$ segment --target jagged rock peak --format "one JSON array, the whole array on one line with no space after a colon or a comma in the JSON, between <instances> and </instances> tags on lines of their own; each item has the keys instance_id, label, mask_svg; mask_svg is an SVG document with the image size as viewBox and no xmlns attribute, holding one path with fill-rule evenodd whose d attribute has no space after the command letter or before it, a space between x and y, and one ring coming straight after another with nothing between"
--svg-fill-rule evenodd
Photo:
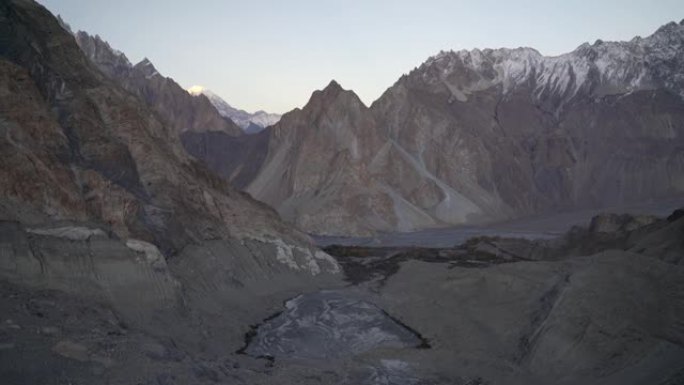
<instances>
[{"instance_id":1,"label":"jagged rock peak","mask_svg":"<svg viewBox=\"0 0 684 385\"><path fill-rule=\"evenodd\" d=\"M324 89L324 91L330 92L334 92L345 91L337 81L333 79L330 82Z\"/></svg>"},{"instance_id":2,"label":"jagged rock peak","mask_svg":"<svg viewBox=\"0 0 684 385\"><path fill-rule=\"evenodd\" d=\"M560 56L545 56L530 47L442 51L403 77L366 110L335 82L316 92L301 113L288 113L273 131L268 158L247 191L278 209L283 217L314 233L366 235L368 230L403 231L454 224L500 221L563 207L583 208L615 204L616 195L624 203L683 193L681 187L671 183L684 174L684 164L675 149L681 147L682 130L684 86L684 40L681 26L670 24L651 36L629 42L592 41ZM644 135L658 145L647 147L639 145ZM625 148L635 149L621 156Z\"/></svg>"},{"instance_id":3,"label":"jagged rock peak","mask_svg":"<svg viewBox=\"0 0 684 385\"><path fill-rule=\"evenodd\" d=\"M140 62L135 65L138 66L152 66L154 69L154 66L150 60L146 57L140 61Z\"/></svg>"},{"instance_id":4,"label":"jagged rock peak","mask_svg":"<svg viewBox=\"0 0 684 385\"><path fill-rule=\"evenodd\" d=\"M128 60L124 54L114 49L105 41L98 36L92 36L85 32L79 32L75 37L77 44L90 60L99 70L131 92L139 96L151 107L164 117L176 132L180 133L188 130L197 131L223 131L232 135L241 135L241 130L233 122L221 116L205 97L194 98L172 79L161 75L149 59L145 58L134 66Z\"/></svg>"},{"instance_id":5,"label":"jagged rock peak","mask_svg":"<svg viewBox=\"0 0 684 385\"><path fill-rule=\"evenodd\" d=\"M150 60L146 57L133 67L145 74L148 78L156 75L160 75L160 74Z\"/></svg>"},{"instance_id":6,"label":"jagged rock peak","mask_svg":"<svg viewBox=\"0 0 684 385\"><path fill-rule=\"evenodd\" d=\"M87 32L83 31L77 31L76 36L77 40L87 39L91 39L94 43L105 48L114 55L122 57L127 57L124 53L118 50L113 48L109 43L98 35L91 35Z\"/></svg>"},{"instance_id":7,"label":"jagged rock peak","mask_svg":"<svg viewBox=\"0 0 684 385\"><path fill-rule=\"evenodd\" d=\"M102 72L111 77L114 77L129 73L133 67L131 63L128 59L125 54L113 48L104 40L98 35L92 36L86 32L82 31L77 31L73 36L81 50L91 62L95 63Z\"/></svg>"},{"instance_id":8,"label":"jagged rock peak","mask_svg":"<svg viewBox=\"0 0 684 385\"><path fill-rule=\"evenodd\" d=\"M596 40L594 44L584 43L571 52L556 56L545 56L534 49L525 47L513 49L479 49L441 52L431 57L410 75L412 84L422 84L428 88L447 87L453 95L453 100L466 101L471 93L500 86L506 95L520 87L533 87L533 97L543 100L556 99L558 109L574 98L588 96L592 97L665 87L670 91L684 98L684 82L672 68L673 63L680 63L683 59L680 53L684 43L684 26L671 22L661 27L648 37L642 38L637 37L629 41L610 41Z\"/></svg>"},{"instance_id":9,"label":"jagged rock peak","mask_svg":"<svg viewBox=\"0 0 684 385\"><path fill-rule=\"evenodd\" d=\"M66 22L65 22L61 16L62 15L57 15L57 20L61 27L71 34L73 34L73 32L70 25Z\"/></svg>"},{"instance_id":10,"label":"jagged rock peak","mask_svg":"<svg viewBox=\"0 0 684 385\"><path fill-rule=\"evenodd\" d=\"M684 20L683 20L679 23L673 21L666 24L662 26L655 32L656 34L665 32L665 33L679 30L684 24L681 23L684 22Z\"/></svg>"},{"instance_id":11,"label":"jagged rock peak","mask_svg":"<svg viewBox=\"0 0 684 385\"><path fill-rule=\"evenodd\" d=\"M314 91L309 101L305 107L305 109L320 105L327 106L340 102L347 103L356 103L364 107L367 107L365 105L354 91L345 89L334 79L322 90Z\"/></svg>"}]
</instances>

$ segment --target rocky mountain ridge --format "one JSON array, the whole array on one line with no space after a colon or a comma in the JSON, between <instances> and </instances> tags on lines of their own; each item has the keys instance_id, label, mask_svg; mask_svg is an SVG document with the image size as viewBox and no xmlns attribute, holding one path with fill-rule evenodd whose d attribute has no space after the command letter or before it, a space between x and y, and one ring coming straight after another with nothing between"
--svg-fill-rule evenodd
<instances>
[{"instance_id":1,"label":"rocky mountain ridge","mask_svg":"<svg viewBox=\"0 0 684 385\"><path fill-rule=\"evenodd\" d=\"M307 106L284 115L270 130L269 150L264 165L245 191L279 210L282 216L305 230L323 234L366 235L376 231L406 231L424 228L498 221L545 212L611 206L684 194L684 119L682 94L684 74L684 24L670 23L646 38L636 38L628 42L598 42L557 57L544 57L530 48L442 52L400 79L368 108L350 91L342 91L337 82L313 94Z\"/></svg>"},{"instance_id":2,"label":"rocky mountain ridge","mask_svg":"<svg viewBox=\"0 0 684 385\"><path fill-rule=\"evenodd\" d=\"M469 93L497 86L503 87L503 94L514 93L516 88L532 86L532 96L538 101L560 98L565 101L581 96L601 97L614 94L624 94L640 90L665 89L684 97L684 82L681 73L670 67L681 62L684 40L684 19L680 24L672 22L659 28L654 34L645 38L638 37L626 42L605 42L598 39L594 44L584 43L572 52L553 57L544 56L532 48L470 50L442 52L430 58L416 70L426 82L441 82L452 91L454 100L466 101Z\"/></svg>"},{"instance_id":3,"label":"rocky mountain ridge","mask_svg":"<svg viewBox=\"0 0 684 385\"><path fill-rule=\"evenodd\" d=\"M242 134L242 130L231 120L222 116L206 97L194 97L190 95L172 79L161 75L154 66L150 60L146 58L134 65L130 63L124 54L114 49L97 35L92 36L85 32L80 31L75 34L76 41L87 57L105 74L129 91L141 98L165 120L173 126L178 135L184 132L221 131L232 136L238 136Z\"/></svg>"}]
</instances>

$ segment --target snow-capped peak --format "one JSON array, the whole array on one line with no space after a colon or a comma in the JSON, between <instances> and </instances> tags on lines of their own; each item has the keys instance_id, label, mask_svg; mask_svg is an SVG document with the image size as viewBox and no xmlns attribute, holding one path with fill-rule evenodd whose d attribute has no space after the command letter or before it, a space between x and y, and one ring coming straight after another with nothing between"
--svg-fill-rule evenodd
<instances>
[{"instance_id":1,"label":"snow-capped peak","mask_svg":"<svg viewBox=\"0 0 684 385\"><path fill-rule=\"evenodd\" d=\"M538 98L558 97L562 100L570 100L579 94L598 96L609 94L620 94L663 86L684 97L684 41L684 23L670 23L660 28L651 36L644 38L635 38L630 41L608 42L597 40L594 44L584 43L572 52L557 56L544 56L532 48L469 50L441 52L430 58L412 74L426 83L446 86L457 100L466 101L471 93L493 87L502 87L505 94L519 87L531 87Z\"/></svg>"},{"instance_id":2,"label":"snow-capped peak","mask_svg":"<svg viewBox=\"0 0 684 385\"><path fill-rule=\"evenodd\" d=\"M194 85L187 90L191 95L196 96L203 94L205 90L205 87L198 85Z\"/></svg>"},{"instance_id":3,"label":"snow-capped peak","mask_svg":"<svg viewBox=\"0 0 684 385\"><path fill-rule=\"evenodd\" d=\"M206 96L222 116L226 117L232 120L247 133L255 133L260 131L264 128L279 122L281 116L277 114L271 114L260 110L254 113L250 113L233 107L215 93L203 86L199 85L195 85L187 89L187 92L194 96L202 95Z\"/></svg>"}]
</instances>

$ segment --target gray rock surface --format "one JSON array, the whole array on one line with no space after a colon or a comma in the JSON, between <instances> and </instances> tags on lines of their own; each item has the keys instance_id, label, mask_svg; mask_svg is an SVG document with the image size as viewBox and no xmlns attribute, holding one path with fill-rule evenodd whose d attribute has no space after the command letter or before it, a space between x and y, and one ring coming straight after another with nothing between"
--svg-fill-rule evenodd
<instances>
[{"instance_id":1,"label":"gray rock surface","mask_svg":"<svg viewBox=\"0 0 684 385\"><path fill-rule=\"evenodd\" d=\"M251 135L246 135L235 137L219 131L207 131L203 132L186 132L181 135L181 140L186 151L191 155L200 160L211 170L228 181L238 189L244 188L249 182L253 180L265 161L268 149L269 136L267 132L261 132Z\"/></svg>"},{"instance_id":2,"label":"gray rock surface","mask_svg":"<svg viewBox=\"0 0 684 385\"><path fill-rule=\"evenodd\" d=\"M661 256L681 254L684 217L672 217L626 231L594 232L589 226L569 232L565 238L554 241L473 239L458 253L411 250L391 271L369 264L377 274L387 274L379 287L368 281L343 289L317 291L304 281L311 275L293 275L286 265L275 263L257 249L269 245L216 243L210 247L187 248L186 254L170 259L167 270L156 270L143 245L133 243L133 249L117 240L97 235L86 241L26 232L15 224L3 224L1 235L0 324L0 372L7 384L41 383L58 384L68 379L75 385L106 381L115 384L141 383L358 384L636 384L651 383L676 384L684 369L684 328L684 290L681 266ZM283 309L283 301L292 297L281 316L268 320L253 354L274 354L274 362L237 353L249 328ZM430 349L415 349L415 335L383 317L382 309L429 340ZM360 326L368 324L389 333L391 344L375 346L377 330ZM491 260L494 253L503 263L466 264L452 263L461 258L474 261ZM521 253L530 242L547 253ZM319 289L331 288L329 279L317 282ZM516 252L533 261L505 257ZM59 290L44 290L46 283ZM138 277L130 271L147 271ZM219 257L232 252L230 260ZM623 223L634 222L625 216Z\"/></svg>"},{"instance_id":3,"label":"gray rock surface","mask_svg":"<svg viewBox=\"0 0 684 385\"><path fill-rule=\"evenodd\" d=\"M595 218L592 223L620 220L614 232L600 232L592 225L573 229L560 239L539 241L499 238L475 238L460 246L448 249L402 249L386 255L383 249L362 248L341 248L330 253L377 260L367 266L377 273L360 284L375 294L376 303L421 333L431 343L431 349L423 351L404 351L401 360L430 371L420 374L439 373L453 379L460 378L495 384L617 384L676 383L681 377L684 353L682 319L684 310L681 259L674 256L684 256L684 218L661 219L626 230L625 225L639 221L639 217L604 215ZM340 258L348 278L353 278L354 270ZM397 263L396 269L385 267Z\"/></svg>"}]
</instances>

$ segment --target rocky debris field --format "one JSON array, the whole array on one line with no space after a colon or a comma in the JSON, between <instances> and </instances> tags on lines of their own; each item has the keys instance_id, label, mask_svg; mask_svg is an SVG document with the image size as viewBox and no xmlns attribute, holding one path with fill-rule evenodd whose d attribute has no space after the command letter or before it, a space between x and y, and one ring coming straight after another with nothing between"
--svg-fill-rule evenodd
<instances>
[{"instance_id":1,"label":"rocky debris field","mask_svg":"<svg viewBox=\"0 0 684 385\"><path fill-rule=\"evenodd\" d=\"M201 303L195 296L212 296L210 289L193 294L204 275L178 275L189 292L181 295L187 303L159 313L168 323L139 324L103 298L72 291L42 289L0 280L0 372L5 384L164 384L397 384L644 384L672 385L680 383L684 375L684 259L684 210L677 210L667 218L608 214L595 217L588 226L575 228L555 240L479 237L450 248L407 248L327 247L342 267L346 285L319 283L318 291L309 286L283 292L280 303L259 293L258 285L270 284L260 278L246 286L235 285L230 296L222 288L214 294L234 302L216 314L211 301ZM47 260L51 235L36 234L37 248ZM241 297L252 306L248 314L242 304ZM180 267L171 261L170 272L178 272ZM74 239L72 248L84 241Z\"/></svg>"}]
</instances>

